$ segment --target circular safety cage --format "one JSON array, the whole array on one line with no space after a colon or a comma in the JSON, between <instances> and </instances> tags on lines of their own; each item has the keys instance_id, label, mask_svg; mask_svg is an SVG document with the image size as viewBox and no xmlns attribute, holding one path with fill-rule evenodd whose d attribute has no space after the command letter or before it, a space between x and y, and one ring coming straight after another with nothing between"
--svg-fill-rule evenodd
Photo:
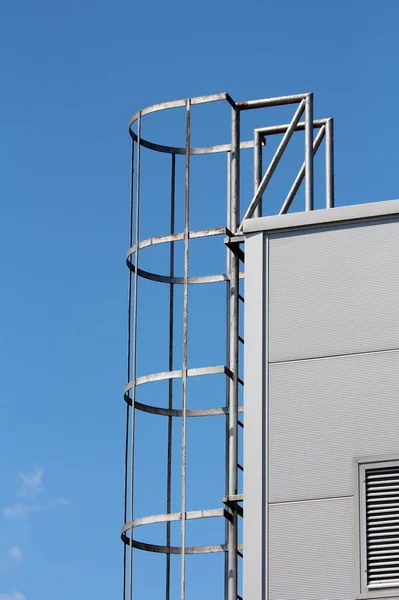
<instances>
[{"instance_id":1,"label":"circular safety cage","mask_svg":"<svg viewBox=\"0 0 399 600\"><path fill-rule=\"evenodd\" d=\"M244 258L242 223L244 219L296 209L333 206L333 119L313 119L313 97L311 93L236 103L227 93L159 104L137 112L128 124L132 144L129 245L126 261L129 270L127 380L123 396L126 403L126 433L124 511L121 537L124 543L123 600L137 598L194 600L198 598L235 600L242 596L243 449L242 442L244 423L242 359L243 350ZM314 168L314 156L325 138L324 192ZM277 108L288 124L264 126L265 108ZM281 194L290 176L292 185ZM287 163L277 171L280 161Z\"/></svg>"}]
</instances>

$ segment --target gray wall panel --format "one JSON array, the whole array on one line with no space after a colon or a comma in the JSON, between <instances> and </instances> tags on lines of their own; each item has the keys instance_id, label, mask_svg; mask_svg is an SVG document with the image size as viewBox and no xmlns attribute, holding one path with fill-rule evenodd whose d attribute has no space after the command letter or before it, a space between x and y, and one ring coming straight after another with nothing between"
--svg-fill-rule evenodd
<instances>
[{"instance_id":1,"label":"gray wall panel","mask_svg":"<svg viewBox=\"0 0 399 600\"><path fill-rule=\"evenodd\" d=\"M395 221L382 221L378 223L367 223L338 226L270 235L270 362L392 348L399 348L399 223Z\"/></svg>"},{"instance_id":2,"label":"gray wall panel","mask_svg":"<svg viewBox=\"0 0 399 600\"><path fill-rule=\"evenodd\" d=\"M350 495L354 493L354 472L353 459L358 456L380 455L399 452L399 351L395 351L270 365L269 422L269 479L270 501L279 501Z\"/></svg>"},{"instance_id":3,"label":"gray wall panel","mask_svg":"<svg viewBox=\"0 0 399 600\"><path fill-rule=\"evenodd\" d=\"M357 594L356 564L354 525L355 517L353 499L347 499L276 505L270 505L270 564L269 586L270 600L354 600Z\"/></svg>"},{"instance_id":4,"label":"gray wall panel","mask_svg":"<svg viewBox=\"0 0 399 600\"><path fill-rule=\"evenodd\" d=\"M247 241L245 296L245 409L244 476L245 517L244 522L244 599L249 600L355 600L359 591L358 548L355 457L399 455L399 221L397 216L378 222L372 219L318 226L326 221L342 218L333 210L302 216L303 228L276 231L290 225L283 215L265 223L267 234L252 234ZM259 238L265 235L265 245Z\"/></svg>"}]
</instances>

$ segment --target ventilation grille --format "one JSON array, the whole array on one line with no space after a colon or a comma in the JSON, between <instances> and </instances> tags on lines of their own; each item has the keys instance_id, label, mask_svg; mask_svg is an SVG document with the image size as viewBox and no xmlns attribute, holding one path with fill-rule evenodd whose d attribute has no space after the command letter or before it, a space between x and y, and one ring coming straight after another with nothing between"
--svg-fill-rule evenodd
<instances>
[{"instance_id":1,"label":"ventilation grille","mask_svg":"<svg viewBox=\"0 0 399 600\"><path fill-rule=\"evenodd\" d=\"M399 466L388 468L366 469L366 510L367 556L367 585L369 589L374 589L399 586Z\"/></svg>"}]
</instances>

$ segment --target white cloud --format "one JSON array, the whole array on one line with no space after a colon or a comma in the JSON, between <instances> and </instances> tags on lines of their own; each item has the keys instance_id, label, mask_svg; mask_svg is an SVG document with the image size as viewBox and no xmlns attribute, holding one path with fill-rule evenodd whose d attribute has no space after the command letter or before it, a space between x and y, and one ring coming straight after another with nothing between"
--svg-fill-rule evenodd
<instances>
[{"instance_id":1,"label":"white cloud","mask_svg":"<svg viewBox=\"0 0 399 600\"><path fill-rule=\"evenodd\" d=\"M39 467L34 467L32 471L26 474L20 473L20 478L21 482L18 497L35 497L43 491L42 484L44 472L43 468Z\"/></svg>"},{"instance_id":2,"label":"white cloud","mask_svg":"<svg viewBox=\"0 0 399 600\"><path fill-rule=\"evenodd\" d=\"M21 517L26 515L28 511L27 510L27 506L22 504L15 504L15 505L8 507L3 508L1 511L3 516L6 517ZM1 600L1 596L0 599Z\"/></svg>"},{"instance_id":3,"label":"white cloud","mask_svg":"<svg viewBox=\"0 0 399 600\"><path fill-rule=\"evenodd\" d=\"M6 593L0 593L0 600L25 600L25 598L22 593L18 592L13 592L8 594Z\"/></svg>"},{"instance_id":4,"label":"white cloud","mask_svg":"<svg viewBox=\"0 0 399 600\"><path fill-rule=\"evenodd\" d=\"M59 506L69 506L70 502L64 498L60 498L47 502L38 502L37 498L43 491L43 481L44 469L40 467L34 467L29 473L19 473L20 481L20 487L17 495L17 499L23 499L12 505L4 507L0 510L0 514L6 518L22 518L26 517L31 513L53 509ZM2 600L1 595L0 600Z\"/></svg>"},{"instance_id":5,"label":"white cloud","mask_svg":"<svg viewBox=\"0 0 399 600\"><path fill-rule=\"evenodd\" d=\"M69 500L64 498L59 498L56 500L56 504L64 506L70 506L70 504L71 504Z\"/></svg>"},{"instance_id":6,"label":"white cloud","mask_svg":"<svg viewBox=\"0 0 399 600\"><path fill-rule=\"evenodd\" d=\"M17 562L21 561L23 557L23 554L21 550L18 546L15 545L9 550L8 555L11 559Z\"/></svg>"},{"instance_id":7,"label":"white cloud","mask_svg":"<svg viewBox=\"0 0 399 600\"><path fill-rule=\"evenodd\" d=\"M62 498L56 500L52 502L39 504L39 503L32 504L24 503L17 503L11 506L5 507L1 509L1 513L4 517L9 518L20 518L28 516L30 513L48 510L56 508L58 506L69 506L70 504L68 500Z\"/></svg>"}]
</instances>

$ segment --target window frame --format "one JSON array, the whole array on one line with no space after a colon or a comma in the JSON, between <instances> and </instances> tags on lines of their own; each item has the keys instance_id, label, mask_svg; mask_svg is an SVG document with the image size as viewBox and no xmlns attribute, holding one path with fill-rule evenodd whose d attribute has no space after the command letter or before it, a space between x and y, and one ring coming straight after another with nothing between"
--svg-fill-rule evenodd
<instances>
[{"instance_id":1,"label":"window frame","mask_svg":"<svg viewBox=\"0 0 399 600\"><path fill-rule=\"evenodd\" d=\"M366 496L365 475L367 470L383 468L399 467L399 454L355 458L356 480L356 501L357 519L356 517L358 546L357 559L358 587L359 591L357 599L362 600L368 600L385 598L389 598L399 600L399 585L389 588L369 590L367 584L367 550L366 527Z\"/></svg>"}]
</instances>

